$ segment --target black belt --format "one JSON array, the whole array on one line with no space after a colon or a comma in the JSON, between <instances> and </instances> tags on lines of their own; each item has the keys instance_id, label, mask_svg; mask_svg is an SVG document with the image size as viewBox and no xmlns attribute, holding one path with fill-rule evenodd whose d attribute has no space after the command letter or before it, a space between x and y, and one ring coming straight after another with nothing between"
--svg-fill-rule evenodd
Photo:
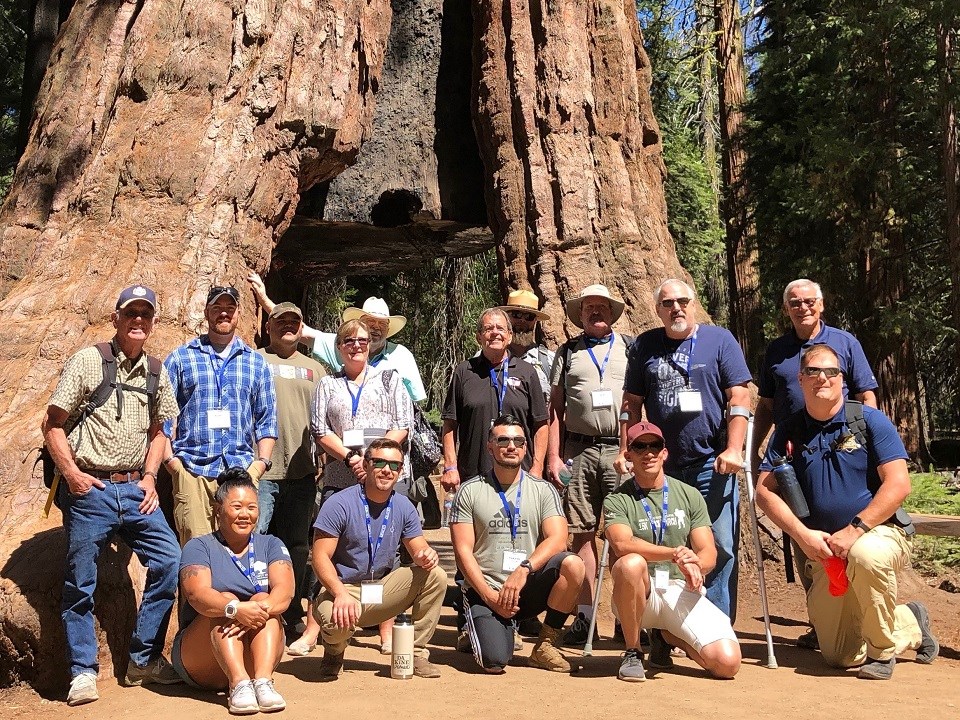
<instances>
[{"instance_id":1,"label":"black belt","mask_svg":"<svg viewBox=\"0 0 960 720\"><path fill-rule=\"evenodd\" d=\"M599 444L601 445L620 446L620 437L596 436L591 436L569 431L566 434L567 438L588 445L594 445Z\"/></svg>"},{"instance_id":2,"label":"black belt","mask_svg":"<svg viewBox=\"0 0 960 720\"><path fill-rule=\"evenodd\" d=\"M133 470L117 472L109 471L80 469L85 473L102 480L106 480L112 483L118 483L139 482L142 478L140 470Z\"/></svg>"}]
</instances>

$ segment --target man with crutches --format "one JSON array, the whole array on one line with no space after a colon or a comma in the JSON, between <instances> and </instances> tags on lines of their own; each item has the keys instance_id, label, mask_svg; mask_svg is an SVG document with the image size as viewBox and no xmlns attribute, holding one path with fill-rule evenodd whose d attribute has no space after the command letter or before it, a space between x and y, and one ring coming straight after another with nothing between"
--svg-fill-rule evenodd
<instances>
[{"instance_id":1,"label":"man with crutches","mask_svg":"<svg viewBox=\"0 0 960 720\"><path fill-rule=\"evenodd\" d=\"M612 558L613 598L623 629L626 648L618 674L619 679L636 682L646 679L639 639L641 627L660 630L666 641L684 649L689 657L716 678L733 678L739 670L741 659L740 647L728 617L705 596L704 579L715 566L717 556L707 504L696 488L666 476L663 467L668 454L661 430L652 423L640 422L631 426L626 433L626 458L632 465L633 477L604 500L605 532ZM666 655L650 659L653 669L669 669L673 661Z\"/></svg>"}]
</instances>

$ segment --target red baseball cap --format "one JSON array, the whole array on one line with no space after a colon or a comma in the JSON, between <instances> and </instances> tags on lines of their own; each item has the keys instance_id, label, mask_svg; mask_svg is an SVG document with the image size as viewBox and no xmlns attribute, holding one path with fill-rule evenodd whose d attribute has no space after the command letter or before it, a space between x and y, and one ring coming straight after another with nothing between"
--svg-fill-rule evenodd
<instances>
[{"instance_id":1,"label":"red baseball cap","mask_svg":"<svg viewBox=\"0 0 960 720\"><path fill-rule=\"evenodd\" d=\"M635 440L641 436L646 435L652 435L664 440L662 432L655 424L648 422L638 422L629 428L627 434L627 441L628 447Z\"/></svg>"}]
</instances>

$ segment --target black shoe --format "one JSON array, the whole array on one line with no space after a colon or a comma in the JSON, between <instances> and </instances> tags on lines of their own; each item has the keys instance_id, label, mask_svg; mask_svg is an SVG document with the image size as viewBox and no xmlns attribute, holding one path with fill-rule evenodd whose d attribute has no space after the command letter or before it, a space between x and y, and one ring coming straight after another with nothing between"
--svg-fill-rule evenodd
<instances>
[{"instance_id":1,"label":"black shoe","mask_svg":"<svg viewBox=\"0 0 960 720\"><path fill-rule=\"evenodd\" d=\"M581 647L586 644L590 622L582 612L577 615L563 639L563 645ZM594 631L594 641L598 639L597 631L595 626Z\"/></svg>"},{"instance_id":2,"label":"black shoe","mask_svg":"<svg viewBox=\"0 0 960 720\"><path fill-rule=\"evenodd\" d=\"M650 649L648 659L648 664L650 668L661 670L668 670L674 668L674 662L671 656L671 651L672 647L663 637L660 629L653 629L650 633Z\"/></svg>"},{"instance_id":3,"label":"black shoe","mask_svg":"<svg viewBox=\"0 0 960 720\"><path fill-rule=\"evenodd\" d=\"M524 637L531 638L535 638L539 636L542 626L541 622L536 616L519 621L517 626L519 634Z\"/></svg>"},{"instance_id":4,"label":"black shoe","mask_svg":"<svg viewBox=\"0 0 960 720\"><path fill-rule=\"evenodd\" d=\"M916 618L922 635L921 645L916 649L916 661L924 664L928 664L932 663L939 653L940 645L936 637L932 634L929 616L926 606L920 602L911 602L906 604Z\"/></svg>"},{"instance_id":5,"label":"black shoe","mask_svg":"<svg viewBox=\"0 0 960 720\"><path fill-rule=\"evenodd\" d=\"M891 679L895 664L895 657L885 661L867 658L866 662L860 667L857 677L861 679L880 680L887 680Z\"/></svg>"},{"instance_id":6,"label":"black shoe","mask_svg":"<svg viewBox=\"0 0 960 720\"><path fill-rule=\"evenodd\" d=\"M799 636L796 642L797 646L804 649L815 650L819 650L820 648L817 634L815 628L811 627L808 631Z\"/></svg>"}]
</instances>

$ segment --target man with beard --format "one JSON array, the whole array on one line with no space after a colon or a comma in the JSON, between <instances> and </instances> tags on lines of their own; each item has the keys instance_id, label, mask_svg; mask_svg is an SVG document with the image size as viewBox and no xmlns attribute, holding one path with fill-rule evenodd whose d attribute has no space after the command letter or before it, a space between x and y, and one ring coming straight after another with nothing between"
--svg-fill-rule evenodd
<instances>
[{"instance_id":1,"label":"man with beard","mask_svg":"<svg viewBox=\"0 0 960 720\"><path fill-rule=\"evenodd\" d=\"M524 360L535 369L544 391L545 399L549 400L550 386L548 378L556 353L537 341L537 327L538 323L549 319L549 315L539 310L539 302L535 294L529 290L517 290L509 293L507 304L499 307L510 319L513 331L513 339L510 346L511 354Z\"/></svg>"},{"instance_id":2,"label":"man with beard","mask_svg":"<svg viewBox=\"0 0 960 720\"><path fill-rule=\"evenodd\" d=\"M213 500L219 474L232 467L244 467L256 482L272 466L271 457L278 432L274 383L264 358L235 335L240 314L239 293L233 286L216 286L209 289L205 310L208 332L176 349L164 361L180 410L175 432L167 425L164 432L171 438L172 454L165 460L173 478L175 521L181 544L214 531Z\"/></svg>"}]
</instances>

